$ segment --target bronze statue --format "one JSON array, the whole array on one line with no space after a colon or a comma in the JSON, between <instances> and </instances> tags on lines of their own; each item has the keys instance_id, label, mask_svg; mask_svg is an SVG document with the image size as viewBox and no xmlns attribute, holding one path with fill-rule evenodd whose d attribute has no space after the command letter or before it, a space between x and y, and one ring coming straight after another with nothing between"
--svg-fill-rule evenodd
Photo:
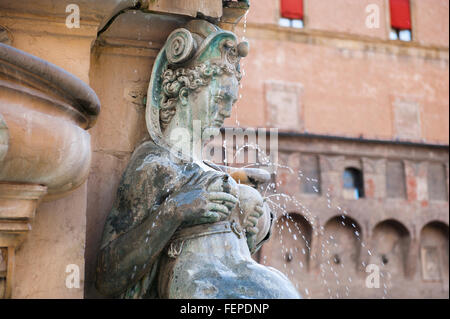
<instances>
[{"instance_id":1,"label":"bronze statue","mask_svg":"<svg viewBox=\"0 0 450 319\"><path fill-rule=\"evenodd\" d=\"M204 145L186 152L177 147L173 137L178 130L189 137L187 142L195 144L195 123L199 123L201 135L218 130L223 124L224 119L230 116L232 105L237 101L240 74L239 59L248 53L248 43L238 43L235 35L203 20L193 20L184 27L173 31L155 61L149 87L146 120L152 140L144 143L135 150L123 175L114 205L106 221L98 263L96 284L99 291L108 296L126 298L301 298L288 279L279 271L259 264L250 257L269 236L273 217L260 194L250 186L239 184L229 175L202 161L199 153Z\"/></svg>"}]
</instances>

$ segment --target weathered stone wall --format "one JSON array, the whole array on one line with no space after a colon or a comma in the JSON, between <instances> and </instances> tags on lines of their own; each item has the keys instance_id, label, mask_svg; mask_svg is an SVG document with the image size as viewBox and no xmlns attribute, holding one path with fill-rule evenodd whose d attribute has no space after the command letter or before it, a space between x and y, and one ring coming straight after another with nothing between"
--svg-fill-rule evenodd
<instances>
[{"instance_id":1,"label":"weathered stone wall","mask_svg":"<svg viewBox=\"0 0 450 319\"><path fill-rule=\"evenodd\" d=\"M113 46L96 47L92 61L91 84L102 102L103 112L97 123L96 127L92 130L93 153L92 168L88 181L88 201L86 242L86 297L96 297L96 291L94 287L96 260L105 220L113 204L121 176L135 147L148 135L144 119L145 113L144 97L146 93L154 55L146 54L138 55L138 48L125 48L127 54L121 54Z\"/></svg>"},{"instance_id":2,"label":"weathered stone wall","mask_svg":"<svg viewBox=\"0 0 450 319\"><path fill-rule=\"evenodd\" d=\"M30 233L26 240L16 252L15 263L15 280L12 289L12 298L83 298L85 237L86 229L86 218L87 188L86 183L65 197L55 201L41 203L36 212ZM11 45L57 65L77 76L85 82L89 84L90 57L91 53L90 46L96 35L96 26L87 23L80 29L70 30L66 27L63 19L53 19L49 17L36 16L18 11L10 11L1 9L0 14L0 24L8 29L12 36ZM80 287L70 289L66 288L66 267L71 264L76 265L80 271Z\"/></svg>"}]
</instances>

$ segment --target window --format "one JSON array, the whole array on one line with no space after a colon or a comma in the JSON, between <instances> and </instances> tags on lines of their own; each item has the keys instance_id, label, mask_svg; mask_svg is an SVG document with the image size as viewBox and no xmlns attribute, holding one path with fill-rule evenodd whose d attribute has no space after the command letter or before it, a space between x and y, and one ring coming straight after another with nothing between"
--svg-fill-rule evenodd
<instances>
[{"instance_id":1,"label":"window","mask_svg":"<svg viewBox=\"0 0 450 319\"><path fill-rule=\"evenodd\" d=\"M410 0L390 0L390 9L391 25L390 40L412 41L411 23Z\"/></svg>"},{"instance_id":2,"label":"window","mask_svg":"<svg viewBox=\"0 0 450 319\"><path fill-rule=\"evenodd\" d=\"M349 167L344 170L343 177L343 192L344 198L349 199L358 199L364 197L363 176L361 170L351 167Z\"/></svg>"},{"instance_id":3,"label":"window","mask_svg":"<svg viewBox=\"0 0 450 319\"><path fill-rule=\"evenodd\" d=\"M279 21L279 25L285 27L300 28L304 28L303 17L303 0L281 0L280 6L281 12L281 16Z\"/></svg>"}]
</instances>

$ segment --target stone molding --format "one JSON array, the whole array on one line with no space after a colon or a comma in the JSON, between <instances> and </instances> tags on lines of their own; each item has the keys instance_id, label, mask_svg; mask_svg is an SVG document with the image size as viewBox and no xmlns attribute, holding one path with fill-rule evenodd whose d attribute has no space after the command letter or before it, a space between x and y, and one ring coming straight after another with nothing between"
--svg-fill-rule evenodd
<instances>
[{"instance_id":1,"label":"stone molding","mask_svg":"<svg viewBox=\"0 0 450 319\"><path fill-rule=\"evenodd\" d=\"M100 110L100 103L94 91L82 81L64 70L48 62L6 45L0 43L0 112L8 128L9 139L7 152L3 152L2 156L3 160L0 169L0 182L15 182L47 185L50 196L60 195L72 190L83 183L87 176L90 163L90 136L85 130L93 126Z\"/></svg>"},{"instance_id":2,"label":"stone molding","mask_svg":"<svg viewBox=\"0 0 450 319\"><path fill-rule=\"evenodd\" d=\"M383 40L375 38L342 33L302 29L296 29L281 27L274 24L269 24L247 23L245 34L247 38L252 39L281 40L293 42L319 45L333 47L340 50L355 51L362 51L368 54L380 54L409 56L423 59L443 61L448 63L449 59L449 47L442 47L425 45L414 42L403 42L399 41ZM242 25L239 24L236 31L242 34Z\"/></svg>"},{"instance_id":3,"label":"stone molding","mask_svg":"<svg viewBox=\"0 0 450 319\"><path fill-rule=\"evenodd\" d=\"M13 90L45 99L50 100L66 113L70 114L82 128L87 129L93 125L100 110L100 102L94 91L82 81L73 75L61 68L46 61L25 52L0 43L0 61L2 78L9 78L6 82L2 81L2 86L7 87Z\"/></svg>"},{"instance_id":4,"label":"stone molding","mask_svg":"<svg viewBox=\"0 0 450 319\"><path fill-rule=\"evenodd\" d=\"M153 1L147 1L149 2L142 7L146 10L160 12L164 12L172 14L177 14L189 16L196 17L200 14L206 17L218 19L222 16L222 0L212 0L208 1L200 0L192 0L188 2L183 0L155 0Z\"/></svg>"}]
</instances>

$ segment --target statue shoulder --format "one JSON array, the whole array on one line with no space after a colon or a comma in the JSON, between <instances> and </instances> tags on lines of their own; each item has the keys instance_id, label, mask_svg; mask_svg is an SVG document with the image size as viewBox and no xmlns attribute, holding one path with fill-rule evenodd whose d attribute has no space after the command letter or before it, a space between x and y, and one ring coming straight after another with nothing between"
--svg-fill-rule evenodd
<instances>
[{"instance_id":1,"label":"statue shoulder","mask_svg":"<svg viewBox=\"0 0 450 319\"><path fill-rule=\"evenodd\" d=\"M134 152L123 175L118 188L113 206L106 220L103 239L103 246L118 236L128 231L138 225L172 193L176 191L185 183L190 179L192 175L197 173L198 169L189 164L172 161L168 151L157 145L152 142L145 142L138 147Z\"/></svg>"},{"instance_id":2,"label":"statue shoulder","mask_svg":"<svg viewBox=\"0 0 450 319\"><path fill-rule=\"evenodd\" d=\"M131 157L124 175L131 174L135 178L139 175L147 175L151 173L157 173L162 171L166 174L173 175L178 175L181 171L185 170L185 163L171 156L170 152L162 147L157 145L151 141L147 141L136 148Z\"/></svg>"}]
</instances>

